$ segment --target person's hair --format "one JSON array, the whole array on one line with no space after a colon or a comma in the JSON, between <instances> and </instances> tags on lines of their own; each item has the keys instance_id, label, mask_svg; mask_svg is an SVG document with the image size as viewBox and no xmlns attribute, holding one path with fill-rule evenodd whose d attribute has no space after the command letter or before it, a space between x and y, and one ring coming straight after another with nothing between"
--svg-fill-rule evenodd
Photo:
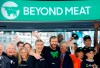
<instances>
[{"instance_id":1,"label":"person's hair","mask_svg":"<svg viewBox=\"0 0 100 68\"><path fill-rule=\"evenodd\" d=\"M5 49L6 51L9 46L14 46L15 51L16 49L16 48L13 43L9 43L6 45L6 49Z\"/></svg>"},{"instance_id":2,"label":"person's hair","mask_svg":"<svg viewBox=\"0 0 100 68\"><path fill-rule=\"evenodd\" d=\"M59 33L57 37L62 36L63 38L63 36L60 32L60 35Z\"/></svg>"},{"instance_id":3,"label":"person's hair","mask_svg":"<svg viewBox=\"0 0 100 68\"><path fill-rule=\"evenodd\" d=\"M65 40L62 40L59 45L59 47L64 43L66 43L67 44Z\"/></svg>"},{"instance_id":4,"label":"person's hair","mask_svg":"<svg viewBox=\"0 0 100 68\"><path fill-rule=\"evenodd\" d=\"M38 42L44 42L40 39L37 39L35 42L35 44Z\"/></svg>"},{"instance_id":5,"label":"person's hair","mask_svg":"<svg viewBox=\"0 0 100 68\"><path fill-rule=\"evenodd\" d=\"M18 54L18 64L20 64L22 60L21 55L21 51L24 50L26 50L27 54L27 58L25 59L28 59L29 55L27 48L23 47L22 49L21 48Z\"/></svg>"},{"instance_id":6,"label":"person's hair","mask_svg":"<svg viewBox=\"0 0 100 68\"><path fill-rule=\"evenodd\" d=\"M55 36L51 36L49 40L50 43L52 38L53 39L58 38Z\"/></svg>"},{"instance_id":7,"label":"person's hair","mask_svg":"<svg viewBox=\"0 0 100 68\"><path fill-rule=\"evenodd\" d=\"M90 39L92 38L88 35L85 35L83 38L84 42L85 41L88 39L92 40Z\"/></svg>"},{"instance_id":8,"label":"person's hair","mask_svg":"<svg viewBox=\"0 0 100 68\"><path fill-rule=\"evenodd\" d=\"M24 46L28 44L30 47L31 48L33 47L28 43L26 43L22 46L24 47L26 47Z\"/></svg>"},{"instance_id":9,"label":"person's hair","mask_svg":"<svg viewBox=\"0 0 100 68\"><path fill-rule=\"evenodd\" d=\"M77 53L82 52L83 52L83 48L82 47L78 47L75 51L76 58L77 57L78 57Z\"/></svg>"},{"instance_id":10,"label":"person's hair","mask_svg":"<svg viewBox=\"0 0 100 68\"><path fill-rule=\"evenodd\" d=\"M18 47L19 45L20 44L25 44L21 41L20 40L17 44Z\"/></svg>"}]
</instances>

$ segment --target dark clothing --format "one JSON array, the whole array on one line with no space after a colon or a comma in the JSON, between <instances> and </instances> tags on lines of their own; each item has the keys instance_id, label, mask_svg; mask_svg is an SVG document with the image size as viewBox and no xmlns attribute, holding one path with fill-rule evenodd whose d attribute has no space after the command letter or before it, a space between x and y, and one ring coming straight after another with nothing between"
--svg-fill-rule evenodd
<instances>
[{"instance_id":1,"label":"dark clothing","mask_svg":"<svg viewBox=\"0 0 100 68\"><path fill-rule=\"evenodd\" d=\"M33 56L29 56L27 60L28 61L21 61L21 62L18 66L18 68L34 68L34 61Z\"/></svg>"},{"instance_id":2,"label":"dark clothing","mask_svg":"<svg viewBox=\"0 0 100 68\"><path fill-rule=\"evenodd\" d=\"M10 59L10 67L13 68L17 68L18 64L18 59L14 56L6 56L8 55L4 53L4 55Z\"/></svg>"},{"instance_id":3,"label":"dark clothing","mask_svg":"<svg viewBox=\"0 0 100 68\"><path fill-rule=\"evenodd\" d=\"M37 60L34 56L35 63L34 64L35 68L48 68L48 66L44 57L43 57L43 53L41 56L42 58L38 59Z\"/></svg>"},{"instance_id":4,"label":"dark clothing","mask_svg":"<svg viewBox=\"0 0 100 68\"><path fill-rule=\"evenodd\" d=\"M81 68L94 68L91 66L95 64L95 62L94 61L90 61L92 62L85 60L83 62L82 60Z\"/></svg>"},{"instance_id":5,"label":"dark clothing","mask_svg":"<svg viewBox=\"0 0 100 68\"><path fill-rule=\"evenodd\" d=\"M62 63L62 68L73 68L73 63L69 55L69 52L66 52Z\"/></svg>"},{"instance_id":6,"label":"dark clothing","mask_svg":"<svg viewBox=\"0 0 100 68\"><path fill-rule=\"evenodd\" d=\"M48 68L60 68L60 56L59 58L60 54L60 50L58 46L55 50L54 50L49 47L44 47L43 51L44 57L45 58L48 65Z\"/></svg>"},{"instance_id":7,"label":"dark clothing","mask_svg":"<svg viewBox=\"0 0 100 68\"><path fill-rule=\"evenodd\" d=\"M100 52L98 53L94 56L95 63L99 66L98 67L100 68Z\"/></svg>"},{"instance_id":8,"label":"dark clothing","mask_svg":"<svg viewBox=\"0 0 100 68\"><path fill-rule=\"evenodd\" d=\"M27 62L25 61L21 61L21 64L18 65L18 68L28 68Z\"/></svg>"},{"instance_id":9,"label":"dark clothing","mask_svg":"<svg viewBox=\"0 0 100 68\"><path fill-rule=\"evenodd\" d=\"M7 57L2 55L1 57L0 55L0 68L11 68L10 65L10 61Z\"/></svg>"},{"instance_id":10,"label":"dark clothing","mask_svg":"<svg viewBox=\"0 0 100 68\"><path fill-rule=\"evenodd\" d=\"M6 56L6 53L4 52L3 51L2 55Z\"/></svg>"},{"instance_id":11,"label":"dark clothing","mask_svg":"<svg viewBox=\"0 0 100 68\"><path fill-rule=\"evenodd\" d=\"M86 52L89 47L83 47L83 52L86 53Z\"/></svg>"}]
</instances>

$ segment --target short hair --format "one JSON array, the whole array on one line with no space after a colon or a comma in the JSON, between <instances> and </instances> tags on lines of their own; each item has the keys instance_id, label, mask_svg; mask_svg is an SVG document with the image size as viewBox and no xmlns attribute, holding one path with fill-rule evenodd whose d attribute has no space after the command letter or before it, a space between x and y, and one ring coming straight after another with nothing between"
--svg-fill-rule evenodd
<instances>
[{"instance_id":1,"label":"short hair","mask_svg":"<svg viewBox=\"0 0 100 68\"><path fill-rule=\"evenodd\" d=\"M20 44L25 44L21 41L20 40L17 44L18 47L19 45Z\"/></svg>"},{"instance_id":2,"label":"short hair","mask_svg":"<svg viewBox=\"0 0 100 68\"><path fill-rule=\"evenodd\" d=\"M35 44L38 42L44 42L40 39L37 39L35 42Z\"/></svg>"},{"instance_id":3,"label":"short hair","mask_svg":"<svg viewBox=\"0 0 100 68\"><path fill-rule=\"evenodd\" d=\"M92 40L90 39L92 38L88 35L85 35L83 38L84 42L85 41L88 39Z\"/></svg>"},{"instance_id":4,"label":"short hair","mask_svg":"<svg viewBox=\"0 0 100 68\"><path fill-rule=\"evenodd\" d=\"M62 36L63 38L63 36L60 32L60 35L59 33L57 37Z\"/></svg>"},{"instance_id":5,"label":"short hair","mask_svg":"<svg viewBox=\"0 0 100 68\"><path fill-rule=\"evenodd\" d=\"M31 48L33 47L28 43L25 43L23 46L24 48L26 44L28 44L30 47Z\"/></svg>"},{"instance_id":6,"label":"short hair","mask_svg":"<svg viewBox=\"0 0 100 68\"><path fill-rule=\"evenodd\" d=\"M89 53L91 51L95 52L94 47L89 47L86 49L86 53Z\"/></svg>"},{"instance_id":7,"label":"short hair","mask_svg":"<svg viewBox=\"0 0 100 68\"><path fill-rule=\"evenodd\" d=\"M66 43L67 44L65 40L62 40L59 45L59 47L64 43ZM67 46L67 45L66 44L66 46Z\"/></svg>"},{"instance_id":8,"label":"short hair","mask_svg":"<svg viewBox=\"0 0 100 68\"><path fill-rule=\"evenodd\" d=\"M83 48L82 47L78 47L75 52L75 53L79 52L83 52Z\"/></svg>"},{"instance_id":9,"label":"short hair","mask_svg":"<svg viewBox=\"0 0 100 68\"><path fill-rule=\"evenodd\" d=\"M12 47L13 45L15 50L16 48L13 43L8 43L6 47L6 49L10 46L12 45Z\"/></svg>"},{"instance_id":10,"label":"short hair","mask_svg":"<svg viewBox=\"0 0 100 68\"><path fill-rule=\"evenodd\" d=\"M58 37L55 36L51 36L49 40L50 43L51 39L54 39Z\"/></svg>"}]
</instances>

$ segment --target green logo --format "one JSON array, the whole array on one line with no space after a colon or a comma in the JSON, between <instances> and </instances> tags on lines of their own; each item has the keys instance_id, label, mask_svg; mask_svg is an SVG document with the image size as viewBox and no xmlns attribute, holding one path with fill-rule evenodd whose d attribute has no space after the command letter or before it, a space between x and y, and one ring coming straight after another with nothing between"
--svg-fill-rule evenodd
<instances>
[{"instance_id":1,"label":"green logo","mask_svg":"<svg viewBox=\"0 0 100 68\"><path fill-rule=\"evenodd\" d=\"M7 19L11 20L14 19L19 15L20 11L19 9L18 11L18 5L15 3L11 1L7 1L9 2L6 2L2 5L1 10L2 15Z\"/></svg>"},{"instance_id":2,"label":"green logo","mask_svg":"<svg viewBox=\"0 0 100 68\"><path fill-rule=\"evenodd\" d=\"M52 57L54 58L58 58L58 51L54 52L51 52Z\"/></svg>"},{"instance_id":3,"label":"green logo","mask_svg":"<svg viewBox=\"0 0 100 68\"><path fill-rule=\"evenodd\" d=\"M86 68L90 67L88 66L90 65L86 64Z\"/></svg>"}]
</instances>

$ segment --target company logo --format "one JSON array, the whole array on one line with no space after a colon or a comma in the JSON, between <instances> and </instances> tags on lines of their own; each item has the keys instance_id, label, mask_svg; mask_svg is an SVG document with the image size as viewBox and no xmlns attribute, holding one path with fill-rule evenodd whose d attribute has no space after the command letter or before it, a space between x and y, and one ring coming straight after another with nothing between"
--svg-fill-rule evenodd
<instances>
[{"instance_id":1,"label":"company logo","mask_svg":"<svg viewBox=\"0 0 100 68\"><path fill-rule=\"evenodd\" d=\"M6 2L2 5L1 10L2 15L7 19L11 20L17 18L20 12L19 8L18 10L18 5L15 3L11 1L7 1L9 2Z\"/></svg>"}]
</instances>

